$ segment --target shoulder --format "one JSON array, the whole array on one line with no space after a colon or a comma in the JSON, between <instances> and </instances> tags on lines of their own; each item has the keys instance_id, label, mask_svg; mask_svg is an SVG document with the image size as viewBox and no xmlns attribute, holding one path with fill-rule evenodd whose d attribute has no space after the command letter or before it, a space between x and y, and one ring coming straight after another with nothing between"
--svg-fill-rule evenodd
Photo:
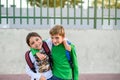
<instances>
[{"instance_id":1,"label":"shoulder","mask_svg":"<svg viewBox=\"0 0 120 80\"><path fill-rule=\"evenodd\" d=\"M44 40L47 44L50 50L51 50L52 46L52 41L49 37L49 39Z\"/></svg>"},{"instance_id":2,"label":"shoulder","mask_svg":"<svg viewBox=\"0 0 120 80\"><path fill-rule=\"evenodd\" d=\"M71 47L72 50L75 50L75 45L71 42L67 40L67 42Z\"/></svg>"},{"instance_id":3,"label":"shoulder","mask_svg":"<svg viewBox=\"0 0 120 80\"><path fill-rule=\"evenodd\" d=\"M52 42L50 38L47 39L43 41L47 42L45 43L51 43Z\"/></svg>"}]
</instances>

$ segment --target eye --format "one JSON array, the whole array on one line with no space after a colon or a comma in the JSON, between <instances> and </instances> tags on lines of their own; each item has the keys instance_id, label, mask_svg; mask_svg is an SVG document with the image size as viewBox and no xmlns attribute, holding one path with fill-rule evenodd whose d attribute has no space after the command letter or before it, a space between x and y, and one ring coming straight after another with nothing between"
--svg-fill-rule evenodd
<instances>
[{"instance_id":1,"label":"eye","mask_svg":"<svg viewBox=\"0 0 120 80\"><path fill-rule=\"evenodd\" d=\"M37 41L40 39L36 38L36 42Z\"/></svg>"},{"instance_id":2,"label":"eye","mask_svg":"<svg viewBox=\"0 0 120 80\"><path fill-rule=\"evenodd\" d=\"M35 43L33 42L30 44L33 45Z\"/></svg>"},{"instance_id":3,"label":"eye","mask_svg":"<svg viewBox=\"0 0 120 80\"><path fill-rule=\"evenodd\" d=\"M59 37L54 37L57 39L59 39Z\"/></svg>"}]
</instances>

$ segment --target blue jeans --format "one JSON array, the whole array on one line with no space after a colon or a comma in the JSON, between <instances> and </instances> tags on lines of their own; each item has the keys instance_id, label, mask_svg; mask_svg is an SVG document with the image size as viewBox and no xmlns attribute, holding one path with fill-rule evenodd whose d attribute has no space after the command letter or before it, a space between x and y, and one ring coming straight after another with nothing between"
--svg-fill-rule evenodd
<instances>
[{"instance_id":1,"label":"blue jeans","mask_svg":"<svg viewBox=\"0 0 120 80\"><path fill-rule=\"evenodd\" d=\"M63 79L53 76L49 79L46 80L73 80L71 79Z\"/></svg>"}]
</instances>

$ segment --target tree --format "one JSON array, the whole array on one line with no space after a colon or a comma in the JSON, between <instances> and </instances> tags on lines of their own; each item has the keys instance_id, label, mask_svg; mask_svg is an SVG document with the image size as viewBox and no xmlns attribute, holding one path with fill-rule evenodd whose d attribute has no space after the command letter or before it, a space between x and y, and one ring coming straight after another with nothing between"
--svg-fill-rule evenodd
<instances>
[{"instance_id":1,"label":"tree","mask_svg":"<svg viewBox=\"0 0 120 80\"><path fill-rule=\"evenodd\" d=\"M97 4L97 8L98 7L111 8L120 8L120 0L97 0L96 3L95 2L95 0L92 2L93 7L95 5L93 4Z\"/></svg>"},{"instance_id":2,"label":"tree","mask_svg":"<svg viewBox=\"0 0 120 80\"><path fill-rule=\"evenodd\" d=\"M33 6L42 7L40 6L49 7L64 7L67 3L71 3L69 4L72 5L74 7L76 5L78 5L78 3L81 3L81 0L27 0L30 5Z\"/></svg>"}]
</instances>

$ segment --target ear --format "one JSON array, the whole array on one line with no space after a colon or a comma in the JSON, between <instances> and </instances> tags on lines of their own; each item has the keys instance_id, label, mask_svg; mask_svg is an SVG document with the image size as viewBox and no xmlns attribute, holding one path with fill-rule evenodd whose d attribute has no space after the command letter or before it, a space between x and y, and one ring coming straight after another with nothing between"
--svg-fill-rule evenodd
<instances>
[{"instance_id":1,"label":"ear","mask_svg":"<svg viewBox=\"0 0 120 80\"><path fill-rule=\"evenodd\" d=\"M64 41L65 37L65 36L62 37Z\"/></svg>"}]
</instances>

